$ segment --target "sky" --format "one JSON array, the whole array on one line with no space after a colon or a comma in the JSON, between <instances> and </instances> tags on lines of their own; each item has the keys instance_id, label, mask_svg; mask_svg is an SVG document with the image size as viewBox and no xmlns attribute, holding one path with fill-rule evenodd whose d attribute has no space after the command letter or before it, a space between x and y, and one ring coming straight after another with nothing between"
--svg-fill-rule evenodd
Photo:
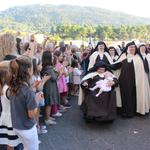
<instances>
[{"instance_id":1,"label":"sky","mask_svg":"<svg viewBox=\"0 0 150 150\"><path fill-rule=\"evenodd\" d=\"M134 15L144 17L149 17L150 19L150 0L4 0L2 3L2 0L0 0L0 11L4 10L11 7L18 6L22 6L30 4L51 4L58 5L65 4L72 5L89 6L94 6L111 10L125 12L125 13Z\"/></svg>"}]
</instances>

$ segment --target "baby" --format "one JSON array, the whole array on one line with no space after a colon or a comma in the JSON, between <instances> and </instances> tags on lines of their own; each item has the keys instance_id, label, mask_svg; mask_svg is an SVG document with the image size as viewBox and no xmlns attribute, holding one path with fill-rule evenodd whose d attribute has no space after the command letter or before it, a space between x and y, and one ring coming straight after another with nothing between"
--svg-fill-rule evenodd
<instances>
[{"instance_id":1,"label":"baby","mask_svg":"<svg viewBox=\"0 0 150 150\"><path fill-rule=\"evenodd\" d=\"M100 89L99 92L94 96L98 97L102 92L107 92L111 91L111 87L107 86L108 82L113 80L113 74L109 72L106 72L101 75L106 79L103 80L101 79L95 83L97 84L92 88L88 88L92 91L93 91L98 88Z\"/></svg>"}]
</instances>

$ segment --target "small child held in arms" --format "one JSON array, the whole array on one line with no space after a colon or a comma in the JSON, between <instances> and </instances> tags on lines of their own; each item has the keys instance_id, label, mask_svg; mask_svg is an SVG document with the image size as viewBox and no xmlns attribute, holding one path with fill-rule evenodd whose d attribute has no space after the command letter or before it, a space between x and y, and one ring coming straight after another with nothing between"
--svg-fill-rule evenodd
<instances>
[{"instance_id":1,"label":"small child held in arms","mask_svg":"<svg viewBox=\"0 0 150 150\"><path fill-rule=\"evenodd\" d=\"M99 92L94 96L98 97L102 92L107 92L111 91L111 87L107 86L107 85L109 81L113 81L113 74L110 72L106 71L105 73L101 74L101 77L105 78L103 79L102 79L96 82L96 85L92 88L89 89L92 91L93 91L97 89L98 88L99 88Z\"/></svg>"}]
</instances>

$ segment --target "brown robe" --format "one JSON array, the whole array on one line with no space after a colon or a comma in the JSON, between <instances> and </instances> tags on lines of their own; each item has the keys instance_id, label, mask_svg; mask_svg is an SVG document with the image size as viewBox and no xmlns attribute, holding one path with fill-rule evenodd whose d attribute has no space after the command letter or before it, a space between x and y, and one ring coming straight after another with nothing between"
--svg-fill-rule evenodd
<instances>
[{"instance_id":1,"label":"brown robe","mask_svg":"<svg viewBox=\"0 0 150 150\"><path fill-rule=\"evenodd\" d=\"M97 74L99 73L91 73L83 78L82 83L86 81L88 83L88 87L86 87L81 84L81 88L83 88L79 91L81 92L79 98L79 103L84 114L84 117L91 119L95 119L99 121L111 121L115 119L116 117L116 94L113 86L112 89L110 92L102 92L98 97L94 96L98 93L99 89L97 89L94 91L90 91L89 88L93 87L97 81L98 81L102 78ZM115 83L117 84L117 79L114 78ZM81 99L81 95L84 97L82 97L83 99L81 101L80 97ZM82 94L84 94L84 96L83 96ZM91 79L90 77L91 75Z\"/></svg>"},{"instance_id":2,"label":"brown robe","mask_svg":"<svg viewBox=\"0 0 150 150\"><path fill-rule=\"evenodd\" d=\"M123 109L123 113L126 113L127 116L133 116L134 114L131 110L138 113L143 115L149 112L150 106L150 88L148 80L148 74L145 73L143 62L139 55L137 54L131 57L127 57L130 55L126 55L125 52L119 59L118 61L113 64L113 67L121 68L121 72L119 76L119 81L121 84L121 101L120 103L120 99L116 99L119 100L118 104L121 104L121 106ZM135 90L131 89L131 87L135 87ZM129 65L132 65L129 70ZM132 61L128 63L128 60ZM130 82L134 80L136 81L134 82ZM131 100L132 102L132 107L131 104ZM124 66L123 68L121 67ZM130 99L129 97L130 94ZM125 66L126 64L126 68ZM131 68L131 72L130 70ZM129 108L130 106L130 110Z\"/></svg>"}]
</instances>

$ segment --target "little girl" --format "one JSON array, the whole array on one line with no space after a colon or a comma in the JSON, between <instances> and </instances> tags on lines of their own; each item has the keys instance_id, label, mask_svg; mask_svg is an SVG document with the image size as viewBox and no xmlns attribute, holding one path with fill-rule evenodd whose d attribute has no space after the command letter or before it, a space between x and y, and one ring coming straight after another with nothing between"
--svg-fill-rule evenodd
<instances>
[{"instance_id":1,"label":"little girl","mask_svg":"<svg viewBox=\"0 0 150 150\"><path fill-rule=\"evenodd\" d=\"M40 72L42 68L41 64L39 59L33 59L33 74L31 80L31 85L34 92L36 93L40 91L42 92L43 90L43 85L44 85L46 81L50 79L50 76L44 76L43 80L42 78L41 80L40 73ZM43 98L42 102L41 100L38 106L37 121L37 126L38 132L39 134L46 133L47 133L46 126L40 126L39 123L40 107L44 106L45 105L44 100Z\"/></svg>"},{"instance_id":2,"label":"little girl","mask_svg":"<svg viewBox=\"0 0 150 150\"><path fill-rule=\"evenodd\" d=\"M20 139L18 137L12 127L12 123L10 109L10 103L8 91L8 87L7 84L9 80L9 74L8 67L0 67L0 99L2 106L2 112L0 118L0 145L7 145L7 149L12 150L20 143L21 143Z\"/></svg>"},{"instance_id":3,"label":"little girl","mask_svg":"<svg viewBox=\"0 0 150 150\"><path fill-rule=\"evenodd\" d=\"M81 84L81 75L82 73L79 68L78 63L75 59L73 62L72 60L73 74L73 91L72 95L74 96L78 96L79 85Z\"/></svg>"},{"instance_id":4,"label":"little girl","mask_svg":"<svg viewBox=\"0 0 150 150\"><path fill-rule=\"evenodd\" d=\"M45 75L49 75L50 77L50 79L46 81L46 82L43 87L44 96L45 102L45 122L47 125L56 124L56 123L53 118L49 116L51 116L51 109L52 105L59 105L60 101L60 97L59 95L57 83L57 79L58 75L56 71L54 70L52 60L52 55L50 51L45 51L43 52L42 61L42 67L41 76L44 77ZM57 109L57 111L56 114L58 111Z\"/></svg>"},{"instance_id":5,"label":"little girl","mask_svg":"<svg viewBox=\"0 0 150 150\"><path fill-rule=\"evenodd\" d=\"M60 95L61 100L61 104L66 108L70 108L71 106L69 104L67 99L66 99L67 97L68 89L66 81L66 76L68 76L67 70L66 72L64 65L63 67L63 56L61 52L59 51L55 51L54 55L57 57L57 62L55 66L55 68L59 75L58 78L57 82Z\"/></svg>"},{"instance_id":6,"label":"little girl","mask_svg":"<svg viewBox=\"0 0 150 150\"><path fill-rule=\"evenodd\" d=\"M36 121L35 119L37 115L37 106L39 102L43 99L43 96L41 92L40 92L35 95L35 94L31 89L30 85L30 81L32 74L32 60L26 57L20 57L10 62L10 70L11 74L9 86L10 99L11 107L11 113L12 123L14 130L20 139L23 144L25 150L37 150L39 149L38 142L38 138L36 126Z\"/></svg>"}]
</instances>

